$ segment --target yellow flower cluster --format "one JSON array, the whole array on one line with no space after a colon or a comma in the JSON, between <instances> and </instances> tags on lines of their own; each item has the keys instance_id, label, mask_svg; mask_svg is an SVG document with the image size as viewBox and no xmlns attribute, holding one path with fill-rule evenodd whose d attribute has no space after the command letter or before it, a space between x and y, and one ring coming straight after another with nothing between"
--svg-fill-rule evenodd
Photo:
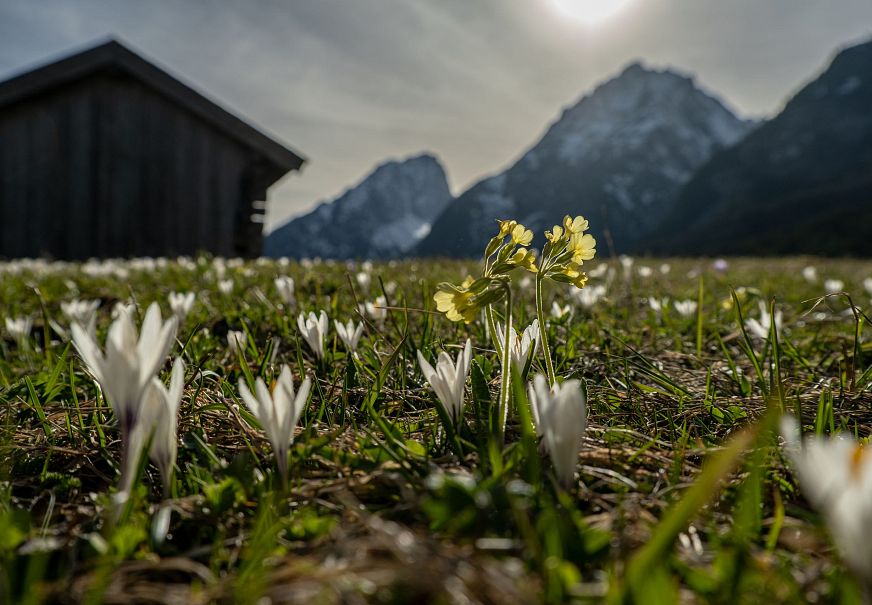
<instances>
[{"instance_id":1,"label":"yellow flower cluster","mask_svg":"<svg viewBox=\"0 0 872 605\"><path fill-rule=\"evenodd\" d=\"M527 248L533 241L533 232L514 220L499 220L498 223L500 228L498 234L491 239L485 251L486 266L486 275L503 275L516 268L521 268L535 273L537 270L535 253ZM507 243L506 239L507 235L509 239Z\"/></svg>"},{"instance_id":2,"label":"yellow flower cluster","mask_svg":"<svg viewBox=\"0 0 872 605\"><path fill-rule=\"evenodd\" d=\"M562 225L555 225L550 231L546 231L547 242L543 250L543 262L540 269L543 278L550 278L554 280L572 284L580 288L585 287L587 280L587 274L579 270L585 261L593 259L596 252L596 241L594 237L584 232L590 227L588 221L582 216L571 217L565 216Z\"/></svg>"},{"instance_id":3,"label":"yellow flower cluster","mask_svg":"<svg viewBox=\"0 0 872 605\"><path fill-rule=\"evenodd\" d=\"M538 274L538 280L549 278L556 281L572 284L582 289L587 281L587 274L580 270L584 262L595 257L597 241L589 234L585 233L589 226L588 221L581 216L574 217L566 216L562 225L557 225L545 233L547 241L542 251L541 261L537 260L535 252L529 248L533 240L533 232L515 220L498 220L499 233L490 240L485 250L485 267L482 277L478 279L469 277L459 286L445 282L438 285L434 298L438 310L454 321L472 322L482 309L499 301L504 296L508 281L507 274L516 268Z\"/></svg>"}]
</instances>

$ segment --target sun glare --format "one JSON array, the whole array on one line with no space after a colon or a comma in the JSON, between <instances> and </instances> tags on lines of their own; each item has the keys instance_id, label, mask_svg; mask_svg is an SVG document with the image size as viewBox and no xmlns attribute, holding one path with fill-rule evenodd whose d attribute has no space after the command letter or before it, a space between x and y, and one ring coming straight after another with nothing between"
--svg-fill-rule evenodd
<instances>
[{"instance_id":1,"label":"sun glare","mask_svg":"<svg viewBox=\"0 0 872 605\"><path fill-rule=\"evenodd\" d=\"M629 4L631 0L552 0L557 9L566 16L590 25L599 23L607 19L615 14Z\"/></svg>"}]
</instances>

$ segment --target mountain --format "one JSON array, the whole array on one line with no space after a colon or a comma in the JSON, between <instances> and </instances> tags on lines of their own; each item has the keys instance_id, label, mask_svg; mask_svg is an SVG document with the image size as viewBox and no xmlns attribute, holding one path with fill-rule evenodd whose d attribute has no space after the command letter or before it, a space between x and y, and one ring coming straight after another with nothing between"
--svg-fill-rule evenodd
<instances>
[{"instance_id":1,"label":"mountain","mask_svg":"<svg viewBox=\"0 0 872 605\"><path fill-rule=\"evenodd\" d=\"M716 152L742 138L754 125L735 117L721 102L698 88L692 79L670 71L651 70L637 63L626 68L620 75L606 82L564 112L539 141L505 172L482 180L451 203L435 223L429 235L413 251L417 255L478 256L496 228L495 219L515 218L538 233L561 219L564 214L581 214L588 218L601 249L623 249L647 234L668 213L680 190L698 168Z\"/></svg>"},{"instance_id":2,"label":"mountain","mask_svg":"<svg viewBox=\"0 0 872 605\"><path fill-rule=\"evenodd\" d=\"M872 253L872 41L840 51L823 74L800 90L776 117L758 128L736 146L714 155L684 188L677 204L655 235L640 248L652 252L674 254L850 254L868 256Z\"/></svg>"},{"instance_id":3,"label":"mountain","mask_svg":"<svg viewBox=\"0 0 872 605\"><path fill-rule=\"evenodd\" d=\"M361 182L332 201L321 204L310 213L293 219L271 232L266 238L264 252L267 256L318 257L343 259L362 258L391 258L404 254L429 232L431 224L452 199L445 173L439 161L433 155L423 154L403 161L390 161L379 166Z\"/></svg>"}]
</instances>

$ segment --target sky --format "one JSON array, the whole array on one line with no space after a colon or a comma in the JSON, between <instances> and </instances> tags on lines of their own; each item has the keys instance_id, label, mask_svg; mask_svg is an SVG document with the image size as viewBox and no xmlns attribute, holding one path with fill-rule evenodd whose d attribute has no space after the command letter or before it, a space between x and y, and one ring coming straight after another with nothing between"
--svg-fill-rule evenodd
<instances>
[{"instance_id":1,"label":"sky","mask_svg":"<svg viewBox=\"0 0 872 605\"><path fill-rule=\"evenodd\" d=\"M723 100L734 112L746 117L772 116L797 88L822 70L838 48L872 38L872 0L147 0L0 0L0 79L113 36L307 158L303 171L289 175L269 190L268 230L355 185L379 163L427 151L437 155L445 167L453 193L458 194L482 177L502 170L534 143L565 108L636 59L656 68L669 67L695 75L699 84ZM588 3L622 3L610 17L594 22L571 17L561 2L579 8Z\"/></svg>"}]
</instances>

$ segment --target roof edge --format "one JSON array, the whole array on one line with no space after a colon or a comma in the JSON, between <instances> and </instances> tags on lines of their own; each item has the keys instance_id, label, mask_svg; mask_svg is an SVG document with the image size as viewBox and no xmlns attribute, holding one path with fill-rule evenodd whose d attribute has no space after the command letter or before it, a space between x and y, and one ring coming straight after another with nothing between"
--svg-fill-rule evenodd
<instances>
[{"instance_id":1,"label":"roof edge","mask_svg":"<svg viewBox=\"0 0 872 605\"><path fill-rule=\"evenodd\" d=\"M261 155L284 172L299 170L306 159L285 145L275 140L173 74L156 65L115 38L109 38L104 41L17 74L0 83L0 108L22 101L41 92L66 85L113 66L120 68L133 77Z\"/></svg>"}]
</instances>

